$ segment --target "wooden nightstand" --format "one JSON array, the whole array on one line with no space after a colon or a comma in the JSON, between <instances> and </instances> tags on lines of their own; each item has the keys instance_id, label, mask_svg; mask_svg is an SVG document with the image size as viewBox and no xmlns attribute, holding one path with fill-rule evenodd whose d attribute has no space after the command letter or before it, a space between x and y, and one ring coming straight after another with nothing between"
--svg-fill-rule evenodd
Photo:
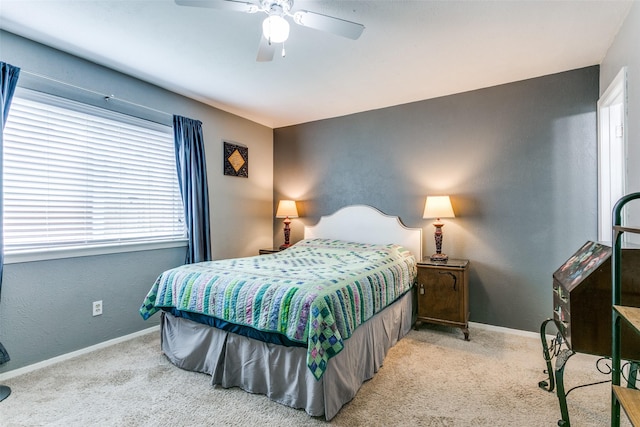
<instances>
[{"instance_id":1,"label":"wooden nightstand","mask_svg":"<svg viewBox=\"0 0 640 427\"><path fill-rule=\"evenodd\" d=\"M262 255L267 254L271 254L276 253L281 251L281 249L277 248L266 248L262 249L259 249L259 254Z\"/></svg>"},{"instance_id":2,"label":"wooden nightstand","mask_svg":"<svg viewBox=\"0 0 640 427\"><path fill-rule=\"evenodd\" d=\"M417 274L417 294L418 308L416 330L422 322L426 322L457 327L461 328L465 336L465 340L469 340L468 320L469 316L468 277L469 260L449 259L447 263L439 262L433 262L427 257L417 264L418 269Z\"/></svg>"}]
</instances>

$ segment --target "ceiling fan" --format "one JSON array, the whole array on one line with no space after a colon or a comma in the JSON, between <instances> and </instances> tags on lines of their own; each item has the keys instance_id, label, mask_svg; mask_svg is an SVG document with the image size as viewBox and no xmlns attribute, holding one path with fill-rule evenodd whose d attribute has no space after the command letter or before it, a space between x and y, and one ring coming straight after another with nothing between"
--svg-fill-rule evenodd
<instances>
[{"instance_id":1,"label":"ceiling fan","mask_svg":"<svg viewBox=\"0 0 640 427\"><path fill-rule=\"evenodd\" d=\"M274 43L283 43L287 40L289 33L289 23L286 18L290 18L299 25L331 33L355 40L359 38L365 27L361 24L304 10L292 11L294 0L256 0L247 2L234 0L175 0L176 4L181 6L202 7L250 13L264 12L268 16L263 22L263 32L256 60L260 62L272 61L275 50ZM285 53L283 44L282 55Z\"/></svg>"}]
</instances>

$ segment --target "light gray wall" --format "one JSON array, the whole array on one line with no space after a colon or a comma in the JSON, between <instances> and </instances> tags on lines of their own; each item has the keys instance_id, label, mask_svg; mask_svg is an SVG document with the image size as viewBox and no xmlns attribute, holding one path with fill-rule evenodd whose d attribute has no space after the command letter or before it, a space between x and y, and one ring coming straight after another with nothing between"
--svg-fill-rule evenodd
<instances>
[{"instance_id":1,"label":"light gray wall","mask_svg":"<svg viewBox=\"0 0 640 427\"><path fill-rule=\"evenodd\" d=\"M457 218L445 221L443 251L453 257L471 259L470 301L472 321L536 332L543 320L552 315L551 279L553 271L587 240L595 239L597 234L596 108L599 69L595 66L587 68L450 96L332 119L276 129L274 133L274 203L283 198L298 199L301 217L292 222L292 241L302 238L302 225L316 223L319 217L351 204L369 204L390 215L398 215L407 226L424 228L424 255L435 252L432 221L422 219L426 195L450 194ZM282 242L282 221L274 220L274 243Z\"/></svg>"},{"instance_id":2,"label":"light gray wall","mask_svg":"<svg viewBox=\"0 0 640 427\"><path fill-rule=\"evenodd\" d=\"M636 167L640 164L640 49L638 41L640 37L640 2L634 2L628 15L601 64L600 85L600 95L606 90L622 67L626 66L628 80L627 91L628 103L627 130L627 187L628 193L640 191L640 168ZM636 202L629 205L632 224L637 226L640 216L640 205Z\"/></svg>"},{"instance_id":3,"label":"light gray wall","mask_svg":"<svg viewBox=\"0 0 640 427\"><path fill-rule=\"evenodd\" d=\"M138 308L157 276L164 270L184 263L185 248L177 248L6 265L0 303L0 340L9 352L12 360L0 368L0 373L15 369L153 326L158 324L158 315L145 322L138 314ZM203 121L211 210L213 256L217 259L257 254L259 248L271 246L273 223L272 219L273 139L272 129L183 97L136 79L6 32L0 32L0 59L21 68L26 81L29 72L43 75L103 94L110 94L162 112L168 121L174 113ZM249 179L223 176L222 140L243 143L249 147ZM91 302L103 299L104 315L92 318Z\"/></svg>"}]
</instances>

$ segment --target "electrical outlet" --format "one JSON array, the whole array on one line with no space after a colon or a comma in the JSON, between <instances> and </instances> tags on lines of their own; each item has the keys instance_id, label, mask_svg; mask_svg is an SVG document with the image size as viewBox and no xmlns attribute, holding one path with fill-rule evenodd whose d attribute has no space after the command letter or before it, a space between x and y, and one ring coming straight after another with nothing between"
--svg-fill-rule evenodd
<instances>
[{"instance_id":1,"label":"electrical outlet","mask_svg":"<svg viewBox=\"0 0 640 427\"><path fill-rule=\"evenodd\" d=\"M93 309L93 316L95 316L102 315L103 311L103 305L102 300L98 301L94 301L92 305Z\"/></svg>"}]
</instances>

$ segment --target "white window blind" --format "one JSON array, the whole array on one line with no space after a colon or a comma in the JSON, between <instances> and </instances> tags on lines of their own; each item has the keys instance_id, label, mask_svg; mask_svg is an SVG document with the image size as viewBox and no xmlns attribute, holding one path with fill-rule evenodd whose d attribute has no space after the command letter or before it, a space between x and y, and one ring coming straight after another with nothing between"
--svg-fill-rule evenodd
<instances>
[{"instance_id":1,"label":"white window blind","mask_svg":"<svg viewBox=\"0 0 640 427\"><path fill-rule=\"evenodd\" d=\"M4 134L3 192L4 198L4 241L6 254L40 249L89 247L140 242L178 240L185 238L182 204L177 181L172 129L166 126L45 94L22 89L14 96Z\"/></svg>"}]
</instances>

